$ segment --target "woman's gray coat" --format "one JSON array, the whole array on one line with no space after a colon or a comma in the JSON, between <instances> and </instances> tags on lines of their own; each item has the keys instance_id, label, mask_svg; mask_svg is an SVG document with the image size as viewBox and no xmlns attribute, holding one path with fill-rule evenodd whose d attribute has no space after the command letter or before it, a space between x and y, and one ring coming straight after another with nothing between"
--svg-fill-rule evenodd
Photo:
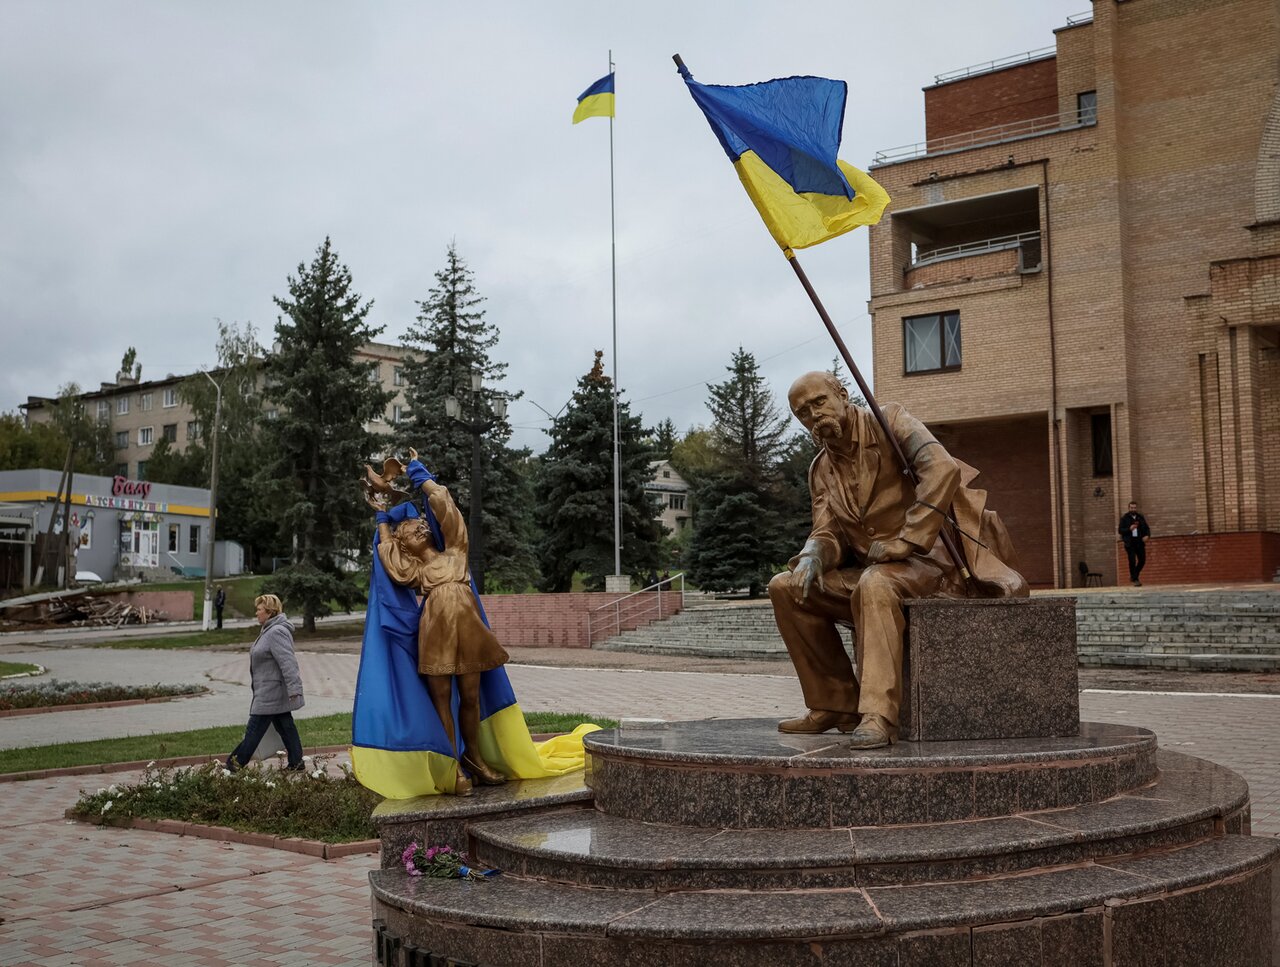
<instances>
[{"instance_id":1,"label":"woman's gray coat","mask_svg":"<svg viewBox=\"0 0 1280 967\"><path fill-rule=\"evenodd\" d=\"M293 645L293 628L283 613L273 616L264 623L250 651L251 681L253 694L250 715L270 715L293 711L303 706L303 687ZM298 697L291 701L290 695Z\"/></svg>"}]
</instances>

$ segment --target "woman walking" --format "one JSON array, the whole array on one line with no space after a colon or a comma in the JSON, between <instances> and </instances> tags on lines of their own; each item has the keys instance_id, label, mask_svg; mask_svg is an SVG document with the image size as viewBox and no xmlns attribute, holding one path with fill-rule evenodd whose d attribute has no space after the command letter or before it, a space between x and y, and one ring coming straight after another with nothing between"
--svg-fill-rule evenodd
<instances>
[{"instance_id":1,"label":"woman walking","mask_svg":"<svg viewBox=\"0 0 1280 967\"><path fill-rule=\"evenodd\" d=\"M227 759L227 768L233 771L249 762L270 725L274 725L285 745L288 769L299 770L303 768L303 752L300 738L291 713L304 705L303 690L298 664L294 653L293 628L288 620L279 597L268 594L255 598L255 613L261 629L250 651L250 664L253 698L244 738Z\"/></svg>"}]
</instances>

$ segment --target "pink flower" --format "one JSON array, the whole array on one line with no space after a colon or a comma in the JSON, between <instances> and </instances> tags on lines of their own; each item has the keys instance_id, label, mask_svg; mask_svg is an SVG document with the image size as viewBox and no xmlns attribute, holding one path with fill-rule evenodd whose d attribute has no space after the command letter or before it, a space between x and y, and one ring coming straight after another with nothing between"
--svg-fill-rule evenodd
<instances>
[{"instance_id":1,"label":"pink flower","mask_svg":"<svg viewBox=\"0 0 1280 967\"><path fill-rule=\"evenodd\" d=\"M406 870L409 875L416 876L422 875L414 863L414 855L418 848L417 842L411 842L402 853L402 861Z\"/></svg>"}]
</instances>

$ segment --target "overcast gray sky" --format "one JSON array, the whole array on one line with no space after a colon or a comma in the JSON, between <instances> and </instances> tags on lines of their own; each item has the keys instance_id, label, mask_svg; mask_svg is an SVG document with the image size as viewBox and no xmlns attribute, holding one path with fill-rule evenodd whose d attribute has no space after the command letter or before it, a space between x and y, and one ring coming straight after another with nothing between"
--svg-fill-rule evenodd
<instances>
[{"instance_id":1,"label":"overcast gray sky","mask_svg":"<svg viewBox=\"0 0 1280 967\"><path fill-rule=\"evenodd\" d=\"M217 320L254 323L269 341L287 278L328 233L388 342L398 341L453 239L473 270L490 319L502 332L496 355L510 364L507 387L527 392L511 409L518 443L545 448L543 408L557 412L598 349L610 350L609 125L603 118L570 125L577 94L606 72L610 47L617 65L616 146L619 384L649 425L670 416L681 430L707 420L705 383L718 380L738 344L755 354L779 398L796 374L829 364L836 352L671 63L679 51L699 81L734 85L801 73L845 79L850 89L841 157L865 169L875 151L923 139L923 87L939 72L1054 44L1052 30L1089 6L1087 0L917 0L913 3L600 2L403 3L0 0L0 318L6 361L0 372L0 411L75 380L87 389L112 376L127 345L137 346L144 379L192 371L213 362ZM804 252L805 267L869 379L871 369L865 229Z\"/></svg>"}]
</instances>

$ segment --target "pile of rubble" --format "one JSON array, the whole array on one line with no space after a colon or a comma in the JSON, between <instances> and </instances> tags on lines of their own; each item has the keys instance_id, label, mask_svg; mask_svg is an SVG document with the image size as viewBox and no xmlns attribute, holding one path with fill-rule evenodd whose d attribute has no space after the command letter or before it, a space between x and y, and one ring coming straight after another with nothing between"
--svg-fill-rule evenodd
<instances>
[{"instance_id":1,"label":"pile of rubble","mask_svg":"<svg viewBox=\"0 0 1280 967\"><path fill-rule=\"evenodd\" d=\"M119 627L129 624L145 624L168 620L168 614L162 610L120 600L116 594L95 594L86 589L36 594L0 602L4 622L28 627L32 625L88 627Z\"/></svg>"}]
</instances>

